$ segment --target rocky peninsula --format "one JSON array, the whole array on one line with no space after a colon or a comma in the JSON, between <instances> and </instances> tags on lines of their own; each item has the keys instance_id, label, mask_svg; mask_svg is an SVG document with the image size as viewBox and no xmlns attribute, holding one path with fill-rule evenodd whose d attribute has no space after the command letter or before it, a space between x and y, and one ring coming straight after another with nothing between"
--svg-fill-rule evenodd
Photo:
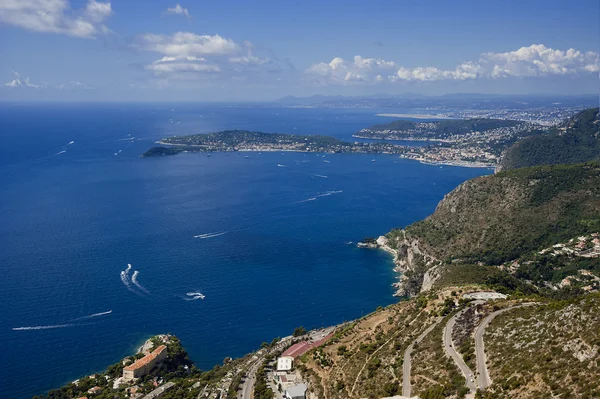
<instances>
[{"instance_id":1,"label":"rocky peninsula","mask_svg":"<svg viewBox=\"0 0 600 399\"><path fill-rule=\"evenodd\" d=\"M263 152L278 151L329 153L359 153L382 154L402 154L407 151L407 147L383 142L382 143L346 142L329 136L311 135L306 136L289 134L255 132L243 130L230 130L207 134L200 134L168 137L157 142L160 146L154 147L145 152L141 157L148 157L170 155L175 155L182 152L223 152L246 151Z\"/></svg>"}]
</instances>

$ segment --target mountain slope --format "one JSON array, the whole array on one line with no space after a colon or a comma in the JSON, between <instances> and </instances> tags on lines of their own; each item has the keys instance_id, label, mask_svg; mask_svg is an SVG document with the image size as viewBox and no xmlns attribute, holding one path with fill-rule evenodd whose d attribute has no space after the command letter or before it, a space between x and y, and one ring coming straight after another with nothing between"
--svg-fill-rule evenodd
<instances>
[{"instance_id":1,"label":"mountain slope","mask_svg":"<svg viewBox=\"0 0 600 399\"><path fill-rule=\"evenodd\" d=\"M400 239L418 240L421 250L438 259L466 257L489 264L497 264L514 259L524 252L540 249L569 239L575 236L600 231L600 163L574 165L544 166L501 172L497 174L469 180L447 195L439 204L434 214L424 220L407 227L401 238L399 230L389 234L392 241L398 243Z\"/></svg>"},{"instance_id":2,"label":"mountain slope","mask_svg":"<svg viewBox=\"0 0 600 399\"><path fill-rule=\"evenodd\" d=\"M546 164L560 164L577 163L600 159L600 121L598 108L590 108L579 113L557 128L545 135L528 137L516 143L506 151L501 164L503 170Z\"/></svg>"},{"instance_id":3,"label":"mountain slope","mask_svg":"<svg viewBox=\"0 0 600 399\"><path fill-rule=\"evenodd\" d=\"M465 135L469 133L488 131L495 129L513 127L524 124L523 122L508 120L474 118L476 119L452 119L446 120L424 121L397 120L384 124L373 125L358 132L355 136L382 139L393 137L397 139L405 138L422 139L445 139L451 136L458 135Z\"/></svg>"}]
</instances>

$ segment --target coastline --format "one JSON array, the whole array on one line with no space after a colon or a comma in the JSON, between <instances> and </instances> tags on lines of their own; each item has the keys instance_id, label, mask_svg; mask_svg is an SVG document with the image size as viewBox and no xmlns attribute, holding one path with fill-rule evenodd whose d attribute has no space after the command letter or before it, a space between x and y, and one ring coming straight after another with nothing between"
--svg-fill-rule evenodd
<instances>
[{"instance_id":1,"label":"coastline","mask_svg":"<svg viewBox=\"0 0 600 399\"><path fill-rule=\"evenodd\" d=\"M397 274L396 279L398 280L391 285L396 289L393 295L395 297L399 297L403 296L403 290L402 285L405 278L404 274L404 270L399 262L399 255L397 251L386 244L380 245L377 249L385 251L393 256L393 260L394 266L393 271Z\"/></svg>"},{"instance_id":2,"label":"coastline","mask_svg":"<svg viewBox=\"0 0 600 399\"><path fill-rule=\"evenodd\" d=\"M414 159L406 157L400 157L403 159L407 159L411 160L418 161L423 164L427 165L436 166L452 166L473 168L496 169L498 166L495 164L488 164L475 162L465 161L430 161L418 159Z\"/></svg>"},{"instance_id":3,"label":"coastline","mask_svg":"<svg viewBox=\"0 0 600 399\"><path fill-rule=\"evenodd\" d=\"M379 236L374 243L366 244L360 241L357 245L358 248L369 249L382 250L392 255L394 264L393 271L397 274L396 279L399 280L391 284L396 290L393 296L398 297L404 296L403 286L403 282L405 279L404 272L405 270L402 266L399 259L399 255L398 251L389 246L389 239L385 236Z\"/></svg>"},{"instance_id":4,"label":"coastline","mask_svg":"<svg viewBox=\"0 0 600 399\"><path fill-rule=\"evenodd\" d=\"M448 166L474 168L497 169L498 165L467 161L429 161L424 159L407 157L400 153L399 158L419 162L422 164L433 166ZM297 149L284 149L262 148L239 148L241 149L226 151L213 151L216 152L286 152L295 153L314 153L337 154L334 152L320 152ZM207 146L197 145L191 145L167 143L159 140L154 143L170 147L197 147L202 148ZM348 152L347 154L353 155L356 154L372 154L367 152ZM390 152L381 152L382 155L398 155ZM414 141L444 141L442 140L424 140L412 139ZM181 152L199 152L197 151L184 151ZM352 137L363 138L358 136L354 136ZM411 142L411 139L406 140Z\"/></svg>"},{"instance_id":5,"label":"coastline","mask_svg":"<svg viewBox=\"0 0 600 399\"><path fill-rule=\"evenodd\" d=\"M453 143L452 140L433 138L422 138L412 137L392 139L388 138L376 137L367 136L363 136L356 134L351 136L355 138L375 140L390 141L406 141L429 142L434 142Z\"/></svg>"},{"instance_id":6,"label":"coastline","mask_svg":"<svg viewBox=\"0 0 600 399\"><path fill-rule=\"evenodd\" d=\"M376 116L385 117L401 118L424 119L437 119L441 120L454 119L460 119L458 118L452 118L444 115L422 114L409 114L383 113L379 113L381 114L376 114Z\"/></svg>"}]
</instances>

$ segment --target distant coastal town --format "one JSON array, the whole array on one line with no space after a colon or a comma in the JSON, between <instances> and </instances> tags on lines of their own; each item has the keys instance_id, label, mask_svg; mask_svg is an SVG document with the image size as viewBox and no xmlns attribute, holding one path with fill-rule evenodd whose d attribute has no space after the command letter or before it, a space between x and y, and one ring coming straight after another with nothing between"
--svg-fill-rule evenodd
<instances>
[{"instance_id":1,"label":"distant coastal town","mask_svg":"<svg viewBox=\"0 0 600 399\"><path fill-rule=\"evenodd\" d=\"M183 152L232 152L236 151L257 152L281 151L300 152L331 153L360 153L383 154L401 154L406 151L405 147L385 142L378 143L346 142L327 136L304 136L287 134L254 132L242 130L233 130L214 133L183 136L175 136L163 139L157 142L162 147L153 147L141 156L146 157L168 155L173 155Z\"/></svg>"},{"instance_id":2,"label":"distant coastal town","mask_svg":"<svg viewBox=\"0 0 600 399\"><path fill-rule=\"evenodd\" d=\"M475 118L471 119L445 119L441 117L433 120L399 120L386 124L370 126L355 133L353 137L370 142L361 141L347 142L332 137L316 135L306 136L289 134L256 132L241 130L232 130L206 134L199 134L167 137L156 142L159 146L154 147L145 152L142 157L173 155L184 152L263 152L280 151L321 153L390 154L427 164L485 168L494 168L499 164L503 151L519 139L529 136L542 134L548 131L549 127L527 122L508 120ZM398 144L393 141L407 141L424 142L419 146Z\"/></svg>"}]
</instances>

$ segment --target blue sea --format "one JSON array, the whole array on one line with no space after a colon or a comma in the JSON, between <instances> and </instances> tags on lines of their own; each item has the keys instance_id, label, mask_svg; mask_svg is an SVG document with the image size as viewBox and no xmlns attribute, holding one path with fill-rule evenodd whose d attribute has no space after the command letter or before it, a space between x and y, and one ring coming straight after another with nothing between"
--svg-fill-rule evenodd
<instances>
[{"instance_id":1,"label":"blue sea","mask_svg":"<svg viewBox=\"0 0 600 399\"><path fill-rule=\"evenodd\" d=\"M293 109L191 104L5 104L0 105L0 211L3 219L0 225L0 340L3 344L0 398L28 398L105 368L132 353L150 335L170 332L178 336L198 366L208 370L228 356L239 357L276 337L289 335L296 326L315 328L347 321L394 302L392 283L396 280L391 257L383 251L359 250L354 244L366 236L377 236L428 216L445 194L467 179L491 172L487 170L425 165L388 155L344 155L285 153L182 154L159 158L139 158L158 138L178 134L204 133L226 129L243 129L302 134L323 134L351 140L351 134L366 126L391 120L375 114L390 110ZM202 292L206 299L194 299L193 292Z\"/></svg>"}]
</instances>

